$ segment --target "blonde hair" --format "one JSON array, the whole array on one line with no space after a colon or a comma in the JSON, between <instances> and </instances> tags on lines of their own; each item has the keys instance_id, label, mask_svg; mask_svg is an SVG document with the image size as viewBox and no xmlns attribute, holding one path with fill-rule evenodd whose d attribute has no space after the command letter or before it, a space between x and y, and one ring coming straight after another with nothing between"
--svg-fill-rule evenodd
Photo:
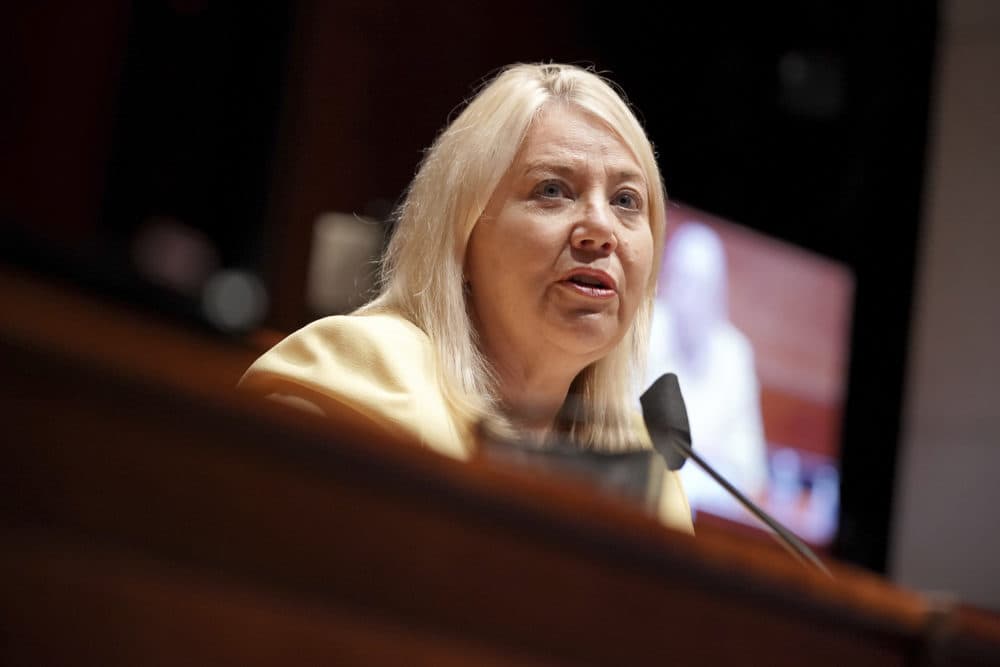
<instances>
[{"instance_id":1,"label":"blonde hair","mask_svg":"<svg viewBox=\"0 0 1000 667\"><path fill-rule=\"evenodd\" d=\"M636 443L632 419L635 408L635 378L642 372L659 260L662 252L665 223L665 196L653 149L637 119L609 81L580 67L556 64L516 64L505 69L483 87L458 116L442 131L426 154L396 215L397 226L381 265L382 293L358 312L395 311L421 328L428 336L438 355L441 388L456 417L473 425L486 418L494 424L507 424L499 409L497 384L489 363L480 352L463 285L463 267L468 240L497 185L513 161L529 128L543 107L555 101L577 107L595 116L617 135L636 158L646 178L648 210L654 245L654 261L644 299L629 330L609 355L585 368L573 382L564 412L571 421L570 436L582 446L618 451Z\"/></svg>"}]
</instances>

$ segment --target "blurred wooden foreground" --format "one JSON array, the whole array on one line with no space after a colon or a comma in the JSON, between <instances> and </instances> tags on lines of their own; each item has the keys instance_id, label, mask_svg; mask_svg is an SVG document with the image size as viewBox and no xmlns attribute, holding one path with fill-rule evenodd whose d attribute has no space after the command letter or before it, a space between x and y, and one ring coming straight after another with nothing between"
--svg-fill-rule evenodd
<instances>
[{"instance_id":1,"label":"blurred wooden foreground","mask_svg":"<svg viewBox=\"0 0 1000 667\"><path fill-rule=\"evenodd\" d=\"M660 664L866 665L997 664L1000 660L1000 631L995 618L957 605L934 604L862 572L834 564L836 581L827 581L766 546L727 535L676 535L629 507L569 482L481 462L456 463L419 449L403 437L347 414L331 423L259 403L231 389L258 349L217 340L4 269L0 271L0 357L3 369L0 660L4 665L329 664L374 665L617 665Z\"/></svg>"}]
</instances>

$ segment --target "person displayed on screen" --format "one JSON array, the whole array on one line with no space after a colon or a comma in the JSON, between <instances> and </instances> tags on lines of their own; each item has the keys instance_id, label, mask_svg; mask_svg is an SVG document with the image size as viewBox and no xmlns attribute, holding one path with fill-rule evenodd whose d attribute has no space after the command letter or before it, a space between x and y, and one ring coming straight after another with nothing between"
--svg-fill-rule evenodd
<instances>
[{"instance_id":1,"label":"person displayed on screen","mask_svg":"<svg viewBox=\"0 0 1000 667\"><path fill-rule=\"evenodd\" d=\"M768 476L766 447L760 410L759 388L752 347L746 336L731 323L728 313L726 252L717 233L704 224L691 221L679 225L667 245L661 267L659 292L655 302L646 378L651 381L666 372L676 373L686 403L694 448L713 466L743 492L759 499L766 490ZM713 480L693 464L682 467L681 473L692 508L706 510L742 520L745 511Z\"/></svg>"},{"instance_id":2,"label":"person displayed on screen","mask_svg":"<svg viewBox=\"0 0 1000 667\"><path fill-rule=\"evenodd\" d=\"M649 437L634 404L635 372L642 369L666 220L664 190L652 147L635 115L608 81L580 67L552 64L508 66L486 85L442 132L426 154L396 215L396 228L383 261L381 291L373 301L350 315L323 318L292 334L256 361L240 382L247 389L321 413L340 414L345 407L405 431L439 453L462 459L471 456L477 428L483 421L542 443L556 434L582 448L615 451L650 447ZM663 469L657 511L666 524L691 531L690 510L677 474Z\"/></svg>"}]
</instances>

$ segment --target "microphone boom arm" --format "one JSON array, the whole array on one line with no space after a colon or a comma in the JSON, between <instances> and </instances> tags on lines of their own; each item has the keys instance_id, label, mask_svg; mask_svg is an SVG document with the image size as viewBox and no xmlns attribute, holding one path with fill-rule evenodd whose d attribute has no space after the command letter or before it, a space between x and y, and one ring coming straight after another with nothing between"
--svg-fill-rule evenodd
<instances>
[{"instance_id":1,"label":"microphone boom arm","mask_svg":"<svg viewBox=\"0 0 1000 667\"><path fill-rule=\"evenodd\" d=\"M801 562L811 564L832 579L833 575L812 550L795 535L747 497L717 472L689 446L678 439L670 437L668 442L687 457L692 460L744 506L750 512L774 531L781 539L775 540L780 544L792 555Z\"/></svg>"}]
</instances>

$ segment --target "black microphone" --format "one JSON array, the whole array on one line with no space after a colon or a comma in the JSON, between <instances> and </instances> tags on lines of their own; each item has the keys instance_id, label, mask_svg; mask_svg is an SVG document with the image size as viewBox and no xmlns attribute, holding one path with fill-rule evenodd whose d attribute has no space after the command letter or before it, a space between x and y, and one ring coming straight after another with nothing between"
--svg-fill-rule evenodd
<instances>
[{"instance_id":1,"label":"black microphone","mask_svg":"<svg viewBox=\"0 0 1000 667\"><path fill-rule=\"evenodd\" d=\"M717 472L692 449L690 427L682 395L676 375L668 372L656 380L640 398L644 419L655 449L664 459L669 470L679 470L689 457L749 511L768 526L781 544L798 560L810 563L832 579L832 574L809 547L797 537L738 490Z\"/></svg>"}]
</instances>

